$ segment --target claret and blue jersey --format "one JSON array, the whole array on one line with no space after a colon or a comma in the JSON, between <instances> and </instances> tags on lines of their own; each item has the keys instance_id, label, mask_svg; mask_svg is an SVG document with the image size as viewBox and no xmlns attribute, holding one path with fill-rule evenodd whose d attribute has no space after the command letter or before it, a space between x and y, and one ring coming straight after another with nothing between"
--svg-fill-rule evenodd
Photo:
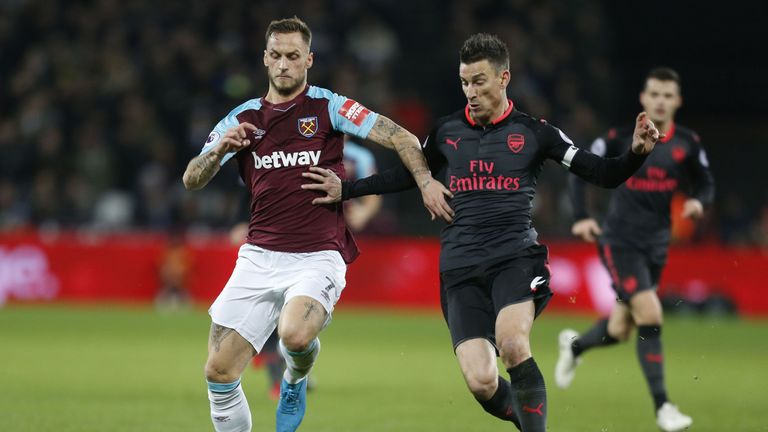
<instances>
[{"instance_id":1,"label":"claret and blue jersey","mask_svg":"<svg viewBox=\"0 0 768 432\"><path fill-rule=\"evenodd\" d=\"M248 131L251 144L239 152L226 154L221 164L233 158L237 161L240 175L251 194L248 242L270 250L286 252L310 252L324 250L338 250L346 262L352 262L359 252L345 225L341 205L311 205L312 199L317 197L318 192L300 189L305 180L301 175L310 165L332 169L342 180L345 176L343 165L343 135L347 134L366 139L379 115L357 102L319 87L309 86L292 101L273 105L262 98L249 100L233 110L215 126L202 149L201 154L209 151L217 145L227 130L244 122L254 124L256 131Z\"/></svg>"}]
</instances>

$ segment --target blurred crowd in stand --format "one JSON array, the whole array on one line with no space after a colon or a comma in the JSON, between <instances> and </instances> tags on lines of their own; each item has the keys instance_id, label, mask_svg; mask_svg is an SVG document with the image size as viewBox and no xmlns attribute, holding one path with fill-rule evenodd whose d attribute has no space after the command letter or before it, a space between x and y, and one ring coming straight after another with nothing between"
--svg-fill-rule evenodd
<instances>
[{"instance_id":1,"label":"blurred crowd in stand","mask_svg":"<svg viewBox=\"0 0 768 432\"><path fill-rule=\"evenodd\" d=\"M193 193L185 191L180 178L188 160L199 152L212 127L236 105L265 94L267 82L262 61L266 25L273 19L297 14L312 27L315 58L309 82L353 98L401 123L422 139L427 135L433 120L465 106L458 78L458 48L467 35L480 31L498 34L510 47L512 80L508 91L517 108L558 125L578 143L588 143L612 124L619 82L612 59L611 23L599 2L510 0L415 2L331 0L209 2L96 0L92 1L34 0L0 0L0 232L32 227L48 230L167 230L203 233L225 231L248 216L246 189L240 186L234 163L226 167L207 188ZM739 169L714 163L719 203L699 229L682 231L681 239L718 239L726 243L768 246L768 198L756 207L729 190L727 170ZM540 178L533 220L545 239L569 237L571 214L566 193L566 171L550 163ZM430 221L415 192L385 197L382 210L365 230L370 235L435 235L441 226ZM375 154L379 171L397 162L395 153L368 145ZM597 207L605 200L596 194Z\"/></svg>"}]
</instances>

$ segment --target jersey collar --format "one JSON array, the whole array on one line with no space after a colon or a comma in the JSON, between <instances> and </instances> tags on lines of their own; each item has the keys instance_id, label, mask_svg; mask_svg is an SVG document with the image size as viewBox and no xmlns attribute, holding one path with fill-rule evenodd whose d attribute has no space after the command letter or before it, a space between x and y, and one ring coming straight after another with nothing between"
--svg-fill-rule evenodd
<instances>
[{"instance_id":1,"label":"jersey collar","mask_svg":"<svg viewBox=\"0 0 768 432\"><path fill-rule=\"evenodd\" d=\"M508 117L514 109L514 105L512 100L508 99L509 105L505 112L491 122L491 125L495 125L499 123ZM464 111L466 119L471 126L477 126L477 124L471 117L469 109L469 105L467 104Z\"/></svg>"},{"instance_id":2,"label":"jersey collar","mask_svg":"<svg viewBox=\"0 0 768 432\"><path fill-rule=\"evenodd\" d=\"M261 104L265 107L282 111L286 111L290 109L295 105L303 98L304 98L308 91L310 85L306 85L303 91L291 100L277 104L271 103L266 100L265 97L260 98Z\"/></svg>"},{"instance_id":3,"label":"jersey collar","mask_svg":"<svg viewBox=\"0 0 768 432\"><path fill-rule=\"evenodd\" d=\"M673 137L675 133L676 128L674 120L673 122L672 120L671 125L669 130L666 134L665 137L659 140L659 142L664 143L668 143Z\"/></svg>"}]
</instances>

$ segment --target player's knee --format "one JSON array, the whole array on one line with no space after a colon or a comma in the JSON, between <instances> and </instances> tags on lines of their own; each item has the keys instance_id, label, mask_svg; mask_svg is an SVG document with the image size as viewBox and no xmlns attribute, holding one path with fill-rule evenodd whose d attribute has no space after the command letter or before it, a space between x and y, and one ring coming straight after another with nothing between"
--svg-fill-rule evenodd
<instances>
[{"instance_id":1,"label":"player's knee","mask_svg":"<svg viewBox=\"0 0 768 432\"><path fill-rule=\"evenodd\" d=\"M209 359L206 363L204 370L206 378L209 382L222 383L230 383L235 381L240 378L239 374L232 368L227 366L222 363L212 359Z\"/></svg>"},{"instance_id":2,"label":"player's knee","mask_svg":"<svg viewBox=\"0 0 768 432\"><path fill-rule=\"evenodd\" d=\"M301 329L297 329L293 330L289 330L284 332L280 337L283 344L288 351L297 352L302 352L307 350L316 336L313 332Z\"/></svg>"},{"instance_id":3,"label":"player's knee","mask_svg":"<svg viewBox=\"0 0 768 432\"><path fill-rule=\"evenodd\" d=\"M506 368L514 367L532 356L528 339L525 335L516 335L514 336L505 338L501 340L498 347L501 358Z\"/></svg>"},{"instance_id":4,"label":"player's knee","mask_svg":"<svg viewBox=\"0 0 768 432\"><path fill-rule=\"evenodd\" d=\"M490 370L488 371L470 371L465 377L468 388L475 398L482 401L489 400L496 392L498 384L498 376L495 370Z\"/></svg>"},{"instance_id":5,"label":"player's knee","mask_svg":"<svg viewBox=\"0 0 768 432\"><path fill-rule=\"evenodd\" d=\"M633 310L633 317L636 325L641 326L653 326L651 325L660 326L663 324L663 317L662 312L660 308L655 308L651 307L635 310Z\"/></svg>"}]
</instances>

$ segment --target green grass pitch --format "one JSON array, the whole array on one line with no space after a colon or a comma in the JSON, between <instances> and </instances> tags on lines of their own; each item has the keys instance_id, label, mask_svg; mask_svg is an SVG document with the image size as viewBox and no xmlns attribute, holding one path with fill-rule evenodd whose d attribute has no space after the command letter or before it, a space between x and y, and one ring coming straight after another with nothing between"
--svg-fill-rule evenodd
<instances>
[{"instance_id":1,"label":"green grass pitch","mask_svg":"<svg viewBox=\"0 0 768 432\"><path fill-rule=\"evenodd\" d=\"M110 306L9 306L0 311L0 431L36 431L79 432L102 431L211 431L203 372L209 319L202 309L175 313L158 313L151 309ZM313 374L319 387L308 396L308 410L301 431L336 432L425 431L511 431L515 428L484 413L466 389L451 350L447 331L439 313L341 309L322 337L323 349ZM768 431L768 321L708 319L668 319L664 329L667 384L671 399L695 419L692 431ZM571 388L565 392L554 387L552 373L557 354L556 335L566 325L583 332L591 322L591 318L544 313L535 323L532 343L535 357L545 376L549 391L549 429L553 431L655 431L652 404L636 360L633 343L587 353ZM273 431L275 403L267 398L266 371L249 368L243 379L254 420L254 431Z\"/></svg>"}]
</instances>

